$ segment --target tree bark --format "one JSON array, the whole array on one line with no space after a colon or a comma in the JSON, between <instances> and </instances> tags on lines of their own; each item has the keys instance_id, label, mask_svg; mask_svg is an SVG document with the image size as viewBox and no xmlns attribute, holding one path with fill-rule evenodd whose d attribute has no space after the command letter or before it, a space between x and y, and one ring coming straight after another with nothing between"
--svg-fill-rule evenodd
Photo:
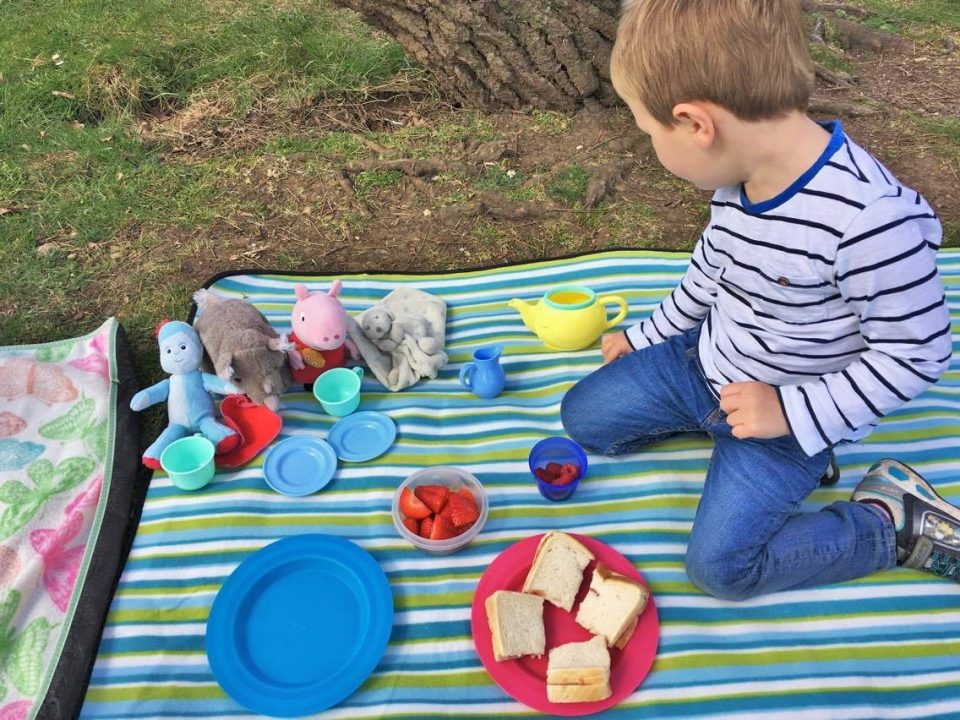
<instances>
[{"instance_id":1,"label":"tree bark","mask_svg":"<svg viewBox=\"0 0 960 720\"><path fill-rule=\"evenodd\" d=\"M333 0L359 13L368 23L393 37L416 62L433 72L447 96L465 106L476 108L504 107L573 110L588 104L612 105L616 100L609 73L609 59L615 38L621 0ZM835 17L831 19L846 35L867 42L894 42L899 39ZM871 13L841 2L802 1L804 9L811 14L843 12L849 16L866 17ZM849 85L847 79L818 65L818 76L836 85ZM817 34L812 40L825 46L822 34Z\"/></svg>"},{"instance_id":2,"label":"tree bark","mask_svg":"<svg viewBox=\"0 0 960 720\"><path fill-rule=\"evenodd\" d=\"M414 60L432 71L448 96L466 106L483 108L493 106L546 108L568 110L595 103L610 105L616 100L609 76L609 58L615 37L620 0L555 0L548 2L529 0L335 0L359 13L368 23L392 36Z\"/></svg>"}]
</instances>

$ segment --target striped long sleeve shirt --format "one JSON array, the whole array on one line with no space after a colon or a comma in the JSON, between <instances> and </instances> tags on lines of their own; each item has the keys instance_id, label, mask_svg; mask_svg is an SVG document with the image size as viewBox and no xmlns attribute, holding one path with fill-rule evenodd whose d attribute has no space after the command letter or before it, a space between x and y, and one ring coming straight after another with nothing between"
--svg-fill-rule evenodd
<instances>
[{"instance_id":1,"label":"striped long sleeve shirt","mask_svg":"<svg viewBox=\"0 0 960 720\"><path fill-rule=\"evenodd\" d=\"M842 441L861 439L875 428L880 419L936 382L948 366L952 348L951 329L943 287L934 261L943 235L935 213L918 193L901 185L876 159L849 139L837 121L824 126L832 135L828 146L815 165L780 195L764 202L750 203L741 187L721 188L713 197L709 224L696 246L681 283L648 318L628 329L627 336L635 350L654 344L703 322L697 354L709 385L716 394L727 383L754 380L775 386L790 430L809 456Z\"/></svg>"}]
</instances>

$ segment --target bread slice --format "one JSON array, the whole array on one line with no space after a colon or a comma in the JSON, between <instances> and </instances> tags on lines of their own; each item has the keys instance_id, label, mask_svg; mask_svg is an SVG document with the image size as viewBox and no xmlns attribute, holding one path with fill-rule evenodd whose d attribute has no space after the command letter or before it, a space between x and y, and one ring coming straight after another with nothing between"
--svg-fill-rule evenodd
<instances>
[{"instance_id":1,"label":"bread slice","mask_svg":"<svg viewBox=\"0 0 960 720\"><path fill-rule=\"evenodd\" d=\"M573 703L602 701L608 698L612 693L609 682L590 685L547 685L547 696L549 701L553 703Z\"/></svg>"},{"instance_id":2,"label":"bread slice","mask_svg":"<svg viewBox=\"0 0 960 720\"><path fill-rule=\"evenodd\" d=\"M594 555L582 544L569 535L559 532L549 532L543 537L538 545L532 566L523 585L523 592L531 593L542 596L553 605L569 612L572 608L583 579L583 572L589 563L594 560Z\"/></svg>"},{"instance_id":3,"label":"bread slice","mask_svg":"<svg viewBox=\"0 0 960 720\"><path fill-rule=\"evenodd\" d=\"M495 660L500 661L528 655L542 656L546 645L543 618L543 598L535 595L510 591L497 591L489 596L485 602L488 622L492 635L492 644Z\"/></svg>"},{"instance_id":4,"label":"bread slice","mask_svg":"<svg viewBox=\"0 0 960 720\"><path fill-rule=\"evenodd\" d=\"M555 685L596 685L609 682L610 670L610 655L604 639L598 635L587 641L567 643L550 650L548 658L547 683Z\"/></svg>"},{"instance_id":5,"label":"bread slice","mask_svg":"<svg viewBox=\"0 0 960 720\"><path fill-rule=\"evenodd\" d=\"M623 632L613 645L622 651L626 647L633 635L637 627L639 620L639 614L628 627Z\"/></svg>"},{"instance_id":6,"label":"bread slice","mask_svg":"<svg viewBox=\"0 0 960 720\"><path fill-rule=\"evenodd\" d=\"M646 606L649 594L644 585L637 581L623 575L611 571L604 566L598 564L591 579L590 589L581 603L576 616L576 622L593 633L604 637L608 646L614 646L625 634Z\"/></svg>"}]
</instances>

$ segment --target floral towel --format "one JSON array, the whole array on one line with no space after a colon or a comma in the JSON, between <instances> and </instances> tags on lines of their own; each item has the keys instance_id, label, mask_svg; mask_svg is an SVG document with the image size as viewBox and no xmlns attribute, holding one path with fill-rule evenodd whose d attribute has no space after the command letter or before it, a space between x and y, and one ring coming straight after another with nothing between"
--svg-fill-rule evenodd
<instances>
[{"instance_id":1,"label":"floral towel","mask_svg":"<svg viewBox=\"0 0 960 720\"><path fill-rule=\"evenodd\" d=\"M116 366L111 362L118 324L112 318L89 336L35 346L0 348L0 720L20 720L36 717L67 636L90 559L103 514L101 496L107 493L111 473L115 399Z\"/></svg>"}]
</instances>

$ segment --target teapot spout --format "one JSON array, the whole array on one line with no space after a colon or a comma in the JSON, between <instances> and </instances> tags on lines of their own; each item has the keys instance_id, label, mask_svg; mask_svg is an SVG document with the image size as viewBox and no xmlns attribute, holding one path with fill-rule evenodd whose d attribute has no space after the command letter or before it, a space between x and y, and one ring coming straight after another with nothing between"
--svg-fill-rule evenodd
<instances>
[{"instance_id":1,"label":"teapot spout","mask_svg":"<svg viewBox=\"0 0 960 720\"><path fill-rule=\"evenodd\" d=\"M507 303L508 307L518 311L525 326L532 331L536 333L536 314L535 310L536 306L524 300L518 298L514 298Z\"/></svg>"}]
</instances>

